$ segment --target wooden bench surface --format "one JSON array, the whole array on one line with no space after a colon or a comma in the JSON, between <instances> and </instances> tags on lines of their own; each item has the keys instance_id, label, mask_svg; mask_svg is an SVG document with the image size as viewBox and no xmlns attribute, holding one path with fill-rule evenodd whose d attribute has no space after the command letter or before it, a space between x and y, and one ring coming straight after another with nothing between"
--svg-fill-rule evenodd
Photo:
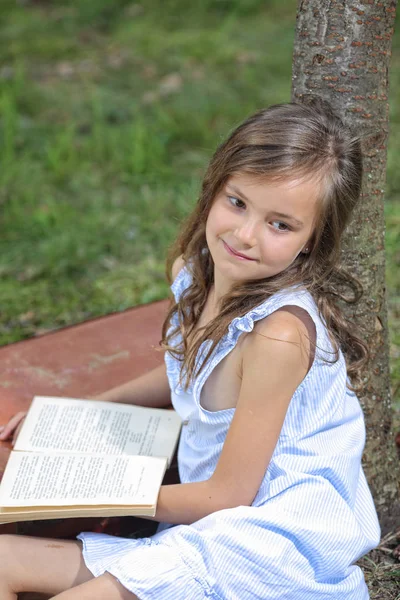
<instances>
[{"instance_id":1,"label":"wooden bench surface","mask_svg":"<svg viewBox=\"0 0 400 600\"><path fill-rule=\"evenodd\" d=\"M162 353L157 351L162 323L167 311L168 301L160 301L96 319L77 325L61 329L43 336L0 347L0 423L16 410L25 410L34 395L50 395L83 397L103 391L138 375L160 364L163 360Z\"/></svg>"},{"instance_id":2,"label":"wooden bench surface","mask_svg":"<svg viewBox=\"0 0 400 600\"><path fill-rule=\"evenodd\" d=\"M163 361L163 353L158 351L162 323L168 309L168 301L160 301L96 319L35 338L0 347L0 424L4 423L16 412L27 409L34 395L50 395L83 398L94 395L131 379L155 367ZM0 442L0 451L4 452L8 448Z\"/></svg>"}]
</instances>

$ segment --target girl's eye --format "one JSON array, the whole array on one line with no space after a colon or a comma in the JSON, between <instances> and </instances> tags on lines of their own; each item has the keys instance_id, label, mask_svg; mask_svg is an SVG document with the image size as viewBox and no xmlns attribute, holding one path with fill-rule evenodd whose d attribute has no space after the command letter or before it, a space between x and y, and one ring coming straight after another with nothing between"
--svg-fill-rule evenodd
<instances>
[{"instance_id":1,"label":"girl's eye","mask_svg":"<svg viewBox=\"0 0 400 600\"><path fill-rule=\"evenodd\" d=\"M289 231L290 229L290 228L286 223L279 221L273 221L272 224L273 228L277 231L282 232Z\"/></svg>"},{"instance_id":2,"label":"girl's eye","mask_svg":"<svg viewBox=\"0 0 400 600\"><path fill-rule=\"evenodd\" d=\"M236 197L228 196L228 200L232 206L236 207L234 208L242 209L246 206L244 202Z\"/></svg>"}]
</instances>

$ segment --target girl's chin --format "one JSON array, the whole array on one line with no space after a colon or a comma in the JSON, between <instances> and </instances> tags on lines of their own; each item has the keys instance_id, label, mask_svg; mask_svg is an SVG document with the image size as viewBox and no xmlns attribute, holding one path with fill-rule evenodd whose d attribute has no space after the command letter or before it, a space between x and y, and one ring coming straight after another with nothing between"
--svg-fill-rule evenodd
<instances>
[{"instance_id":1,"label":"girl's chin","mask_svg":"<svg viewBox=\"0 0 400 600\"><path fill-rule=\"evenodd\" d=\"M265 269L255 268L255 265L260 265L257 263L249 263L240 261L236 264L228 261L215 260L214 263L214 267L222 277L228 281L237 283L242 282L242 283L253 280L266 280L277 275L279 271Z\"/></svg>"},{"instance_id":2,"label":"girl's chin","mask_svg":"<svg viewBox=\"0 0 400 600\"><path fill-rule=\"evenodd\" d=\"M215 268L218 272L222 278L231 283L243 283L247 281L256 279L260 279L259 273L256 272L256 270L247 268L247 269L240 265L239 266L228 264L215 263Z\"/></svg>"}]
</instances>

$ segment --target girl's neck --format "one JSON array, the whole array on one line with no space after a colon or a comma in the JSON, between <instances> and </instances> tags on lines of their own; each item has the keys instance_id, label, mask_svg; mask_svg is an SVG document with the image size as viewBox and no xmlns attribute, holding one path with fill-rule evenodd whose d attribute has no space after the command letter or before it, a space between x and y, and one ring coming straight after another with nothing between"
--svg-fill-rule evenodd
<instances>
[{"instance_id":1,"label":"girl's neck","mask_svg":"<svg viewBox=\"0 0 400 600\"><path fill-rule=\"evenodd\" d=\"M218 312L220 306L220 302L223 296L229 293L231 289L232 282L227 281L221 277L220 277L218 272L214 268L214 282L211 287L209 293L209 300Z\"/></svg>"},{"instance_id":2,"label":"girl's neck","mask_svg":"<svg viewBox=\"0 0 400 600\"><path fill-rule=\"evenodd\" d=\"M214 314L214 315L218 312L219 308L219 301L217 298L214 284L212 284L207 297L205 307L207 311L208 314Z\"/></svg>"}]
</instances>

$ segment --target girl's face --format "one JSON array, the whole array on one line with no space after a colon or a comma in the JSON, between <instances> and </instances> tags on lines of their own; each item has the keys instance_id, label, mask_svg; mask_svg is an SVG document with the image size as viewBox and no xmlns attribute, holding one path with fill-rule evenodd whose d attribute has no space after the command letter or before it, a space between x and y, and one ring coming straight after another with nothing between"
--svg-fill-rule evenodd
<instances>
[{"instance_id":1,"label":"girl's face","mask_svg":"<svg viewBox=\"0 0 400 600\"><path fill-rule=\"evenodd\" d=\"M310 250L309 244L314 230L314 224L318 208L318 197L319 187L316 182L299 179L290 181L276 182L261 181L250 175L243 174L231 177L220 193L216 197L209 213L206 225L206 238L209 250L214 261L215 281L219 280L222 287L228 286L232 283L255 279L264 279L280 273L290 266L299 254Z\"/></svg>"}]
</instances>

